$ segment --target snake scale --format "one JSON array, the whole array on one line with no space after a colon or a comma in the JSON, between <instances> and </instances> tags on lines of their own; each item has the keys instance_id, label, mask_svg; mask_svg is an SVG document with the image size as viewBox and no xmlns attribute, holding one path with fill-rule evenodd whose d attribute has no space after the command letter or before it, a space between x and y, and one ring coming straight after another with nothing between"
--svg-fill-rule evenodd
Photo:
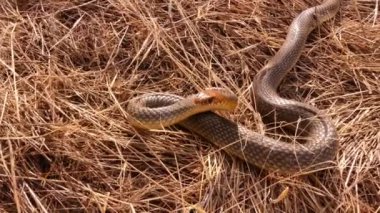
<instances>
[{"instance_id":1,"label":"snake scale","mask_svg":"<svg viewBox=\"0 0 380 213\"><path fill-rule=\"evenodd\" d=\"M340 7L341 0L326 0L321 4L302 11L291 23L284 43L276 53L258 73L254 78L251 89L255 102L256 110L263 116L264 120L275 121L283 121L297 125L292 130L302 132L305 142L301 143L280 141L252 131L244 126L229 120L209 110L225 109L230 110L236 106L237 98L230 92L224 89L212 88L186 98L170 94L160 93L152 93L133 98L129 102L127 108L128 118L132 125L146 129L157 128L177 124L201 136L231 154L240 158L249 163L265 169L274 170L287 173L317 168L324 168L328 163L333 161L339 146L335 127L332 123L331 119L315 108L307 104L283 98L277 92L277 88L287 73L295 64L299 58L307 38L311 31L327 20L335 16Z\"/></svg>"}]
</instances>

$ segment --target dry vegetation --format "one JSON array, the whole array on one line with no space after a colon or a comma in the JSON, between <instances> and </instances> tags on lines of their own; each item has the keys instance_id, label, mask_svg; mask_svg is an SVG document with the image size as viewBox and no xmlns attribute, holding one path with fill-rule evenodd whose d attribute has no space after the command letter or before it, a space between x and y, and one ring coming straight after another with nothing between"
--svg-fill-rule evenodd
<instances>
[{"instance_id":1,"label":"dry vegetation","mask_svg":"<svg viewBox=\"0 0 380 213\"><path fill-rule=\"evenodd\" d=\"M313 32L297 65L290 73L281 87L281 95L310 103L329 113L337 127L341 145L334 168L308 175L283 175L258 169L230 156L202 139L185 131L174 129L150 133L135 131L125 119L125 104L130 97L147 92L164 91L186 95L208 86L226 86L238 94L241 101L237 110L226 117L250 126L256 131L263 131L259 115L254 112L247 88L257 72L283 43L289 23L302 10L319 2L310 0L278 1L263 0L201 1L156 0L152 1L131 0L60 0L21 1L1 0L0 7L0 197L1 211L44 212L58 211L169 212L176 211L223 212L380 212L380 44L379 1L371 0L344 1L341 10L334 20L329 21ZM285 187L289 187L289 194L281 202L274 204L269 201L277 197Z\"/></svg>"}]
</instances>

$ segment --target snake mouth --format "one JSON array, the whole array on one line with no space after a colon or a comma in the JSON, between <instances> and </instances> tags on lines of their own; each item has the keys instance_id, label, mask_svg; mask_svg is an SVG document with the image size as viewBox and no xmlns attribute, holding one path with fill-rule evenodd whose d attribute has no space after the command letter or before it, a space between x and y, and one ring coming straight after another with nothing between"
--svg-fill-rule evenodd
<instances>
[{"instance_id":1,"label":"snake mouth","mask_svg":"<svg viewBox=\"0 0 380 213\"><path fill-rule=\"evenodd\" d=\"M226 89L220 88L207 88L193 97L193 103L197 105L209 108L211 110L226 110L231 111L235 109L237 105L238 101L238 99L236 95L230 91Z\"/></svg>"}]
</instances>

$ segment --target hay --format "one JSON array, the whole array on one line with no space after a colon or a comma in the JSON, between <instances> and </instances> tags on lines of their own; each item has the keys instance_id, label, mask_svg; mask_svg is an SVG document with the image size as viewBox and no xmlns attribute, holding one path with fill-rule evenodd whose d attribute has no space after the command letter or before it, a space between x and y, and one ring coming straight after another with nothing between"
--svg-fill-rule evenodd
<instances>
[{"instance_id":1,"label":"hay","mask_svg":"<svg viewBox=\"0 0 380 213\"><path fill-rule=\"evenodd\" d=\"M250 126L254 131L264 132L260 116L254 112L247 88L256 73L283 43L290 21L303 9L316 4L318 1L180 1L70 0L16 1L5 0L0 2L0 100L0 207L2 211L45 212L60 211L161 212L181 211L216 212L347 212L379 212L380 194L380 47L379 1L345 1L338 16L313 32L297 65L289 74L280 89L281 95L310 103L329 113L337 127L341 145L334 168L308 175L295 174L288 176L260 170L226 154L218 148L187 132L175 129L151 132L138 132L129 126L125 118L124 104L130 97L147 92L169 91L176 94L187 95L208 86L220 86L229 87L238 94L241 101L237 110L226 117ZM287 186L290 193L280 202L271 203Z\"/></svg>"}]
</instances>

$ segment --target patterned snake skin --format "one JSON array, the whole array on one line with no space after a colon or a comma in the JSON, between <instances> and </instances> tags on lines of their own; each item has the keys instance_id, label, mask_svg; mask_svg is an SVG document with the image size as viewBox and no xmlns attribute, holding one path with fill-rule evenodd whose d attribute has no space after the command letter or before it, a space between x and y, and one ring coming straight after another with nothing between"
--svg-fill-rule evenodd
<instances>
[{"instance_id":1,"label":"patterned snake skin","mask_svg":"<svg viewBox=\"0 0 380 213\"><path fill-rule=\"evenodd\" d=\"M286 40L279 50L259 72L256 76L251 87L257 110L268 121L285 121L296 125L295 131L302 131L306 142L300 143L279 141L257 133L212 112L204 112L190 116L193 107L188 100L176 95L164 94L148 94L131 100L127 108L130 119L136 120L140 123L156 121L160 124L168 122L176 123L201 136L220 147L227 152L242 159L247 162L262 168L284 172L292 172L310 169L321 168L325 166L334 159L338 146L336 130L330 119L322 114L319 110L309 105L280 97L277 92L277 88L289 70L294 66L300 55L309 33L323 22L335 16L340 6L340 0L327 0L320 5L305 10L294 19L289 29ZM181 108L177 108L179 101L184 101ZM172 113L183 118L173 119Z\"/></svg>"}]
</instances>

